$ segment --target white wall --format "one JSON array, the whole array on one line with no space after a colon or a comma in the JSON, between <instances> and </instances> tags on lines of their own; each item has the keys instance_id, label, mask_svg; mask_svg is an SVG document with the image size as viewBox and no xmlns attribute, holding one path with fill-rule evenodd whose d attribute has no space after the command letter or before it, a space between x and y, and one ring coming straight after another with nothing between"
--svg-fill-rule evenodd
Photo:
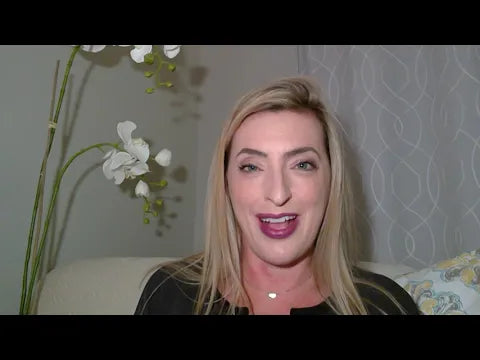
<instances>
[{"instance_id":1,"label":"white wall","mask_svg":"<svg viewBox=\"0 0 480 360\"><path fill-rule=\"evenodd\" d=\"M245 91L275 77L297 74L297 46L196 46L184 46L176 60L178 71L174 74L165 74L177 86L173 89L162 89L148 96L143 90L151 84L142 74L144 68L133 63L125 48L109 48L98 54L78 54L73 66L71 84L67 92L49 165L48 182L59 165L81 148L103 141L118 141L116 123L130 119L139 125L133 136L143 136L150 143L153 153L166 146L173 151L172 165L163 173L170 185L161 193L173 199L165 201L165 208L159 220L146 225L142 224L142 202L131 195L135 186L117 186L105 179L101 170L101 152L91 151L72 164L63 180L56 213L57 221L52 223L56 241L62 241L57 264L67 263L78 258L104 256L183 256L203 248L203 204L210 159L221 125L238 97ZM10 46L0 46L0 188L0 314L14 314L18 312L25 249L37 178L46 140L46 122L48 117L53 73L56 59L61 60L61 76L70 52L70 46Z\"/></svg>"}]
</instances>

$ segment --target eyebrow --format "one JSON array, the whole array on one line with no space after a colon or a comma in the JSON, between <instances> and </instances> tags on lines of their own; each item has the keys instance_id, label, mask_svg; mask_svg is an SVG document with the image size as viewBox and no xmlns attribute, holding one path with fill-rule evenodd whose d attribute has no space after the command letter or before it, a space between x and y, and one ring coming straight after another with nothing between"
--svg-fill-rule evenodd
<instances>
[{"instance_id":1,"label":"eyebrow","mask_svg":"<svg viewBox=\"0 0 480 360\"><path fill-rule=\"evenodd\" d=\"M317 150L314 148L310 146L305 146L307 147L302 147L296 148L287 152L284 154L284 158L290 158L299 154L300 154L311 151L317 154L317 155L320 159L321 157ZM242 154L246 154L255 155L267 158L269 156L265 153L261 151L249 148L243 148L237 153L236 157L237 157Z\"/></svg>"}]
</instances>

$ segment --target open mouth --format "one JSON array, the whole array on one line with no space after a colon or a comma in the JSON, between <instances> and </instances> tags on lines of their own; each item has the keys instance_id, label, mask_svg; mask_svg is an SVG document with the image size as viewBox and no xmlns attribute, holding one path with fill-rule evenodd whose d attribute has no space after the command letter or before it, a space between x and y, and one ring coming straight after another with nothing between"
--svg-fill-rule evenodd
<instances>
[{"instance_id":1,"label":"open mouth","mask_svg":"<svg viewBox=\"0 0 480 360\"><path fill-rule=\"evenodd\" d=\"M281 239L286 238L292 234L295 230L298 224L298 214L281 214L277 215L265 214L260 214L256 216L260 219L259 220L260 229L267 237L275 239Z\"/></svg>"},{"instance_id":2,"label":"open mouth","mask_svg":"<svg viewBox=\"0 0 480 360\"><path fill-rule=\"evenodd\" d=\"M265 223L274 224L286 223L287 222L296 219L297 216L295 215L289 215L291 216L286 215L288 216L283 216L279 218L275 218L269 217L260 218L261 221Z\"/></svg>"}]
</instances>

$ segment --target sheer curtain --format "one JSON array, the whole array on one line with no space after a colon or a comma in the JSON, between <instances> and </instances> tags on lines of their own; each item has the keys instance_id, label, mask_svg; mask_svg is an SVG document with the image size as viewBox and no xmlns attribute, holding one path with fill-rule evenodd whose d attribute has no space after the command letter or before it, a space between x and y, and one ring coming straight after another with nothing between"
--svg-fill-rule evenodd
<instances>
[{"instance_id":1,"label":"sheer curtain","mask_svg":"<svg viewBox=\"0 0 480 360\"><path fill-rule=\"evenodd\" d=\"M356 205L361 223L362 240L365 246L364 260L405 264L419 269L437 262L480 247L480 46L404 45L389 46L367 45L303 45L298 47L300 74L312 76L317 79L348 141L350 158L355 165L354 176L357 192L360 196Z\"/></svg>"}]
</instances>

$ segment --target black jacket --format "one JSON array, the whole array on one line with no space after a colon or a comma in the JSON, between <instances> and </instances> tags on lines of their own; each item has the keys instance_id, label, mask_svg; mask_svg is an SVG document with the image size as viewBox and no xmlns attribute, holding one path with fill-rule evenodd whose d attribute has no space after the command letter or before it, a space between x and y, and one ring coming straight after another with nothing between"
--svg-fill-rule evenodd
<instances>
[{"instance_id":1,"label":"black jacket","mask_svg":"<svg viewBox=\"0 0 480 360\"><path fill-rule=\"evenodd\" d=\"M149 279L140 297L134 315L192 315L196 296L199 286L187 284L171 276L163 270L159 268ZM356 275L380 286L390 293L404 309L406 314L418 315L419 311L415 303L408 293L399 285L388 277L356 268ZM357 287L369 314L378 315L385 313L389 315L399 315L403 312L383 293L373 287L358 282ZM333 309L324 301L316 306L304 308L291 308L290 315L335 315ZM229 308L227 300L217 301L213 313L222 315L222 309ZM239 315L248 315L248 307L237 307L235 313ZM218 292L216 299L220 300L221 296Z\"/></svg>"}]
</instances>

